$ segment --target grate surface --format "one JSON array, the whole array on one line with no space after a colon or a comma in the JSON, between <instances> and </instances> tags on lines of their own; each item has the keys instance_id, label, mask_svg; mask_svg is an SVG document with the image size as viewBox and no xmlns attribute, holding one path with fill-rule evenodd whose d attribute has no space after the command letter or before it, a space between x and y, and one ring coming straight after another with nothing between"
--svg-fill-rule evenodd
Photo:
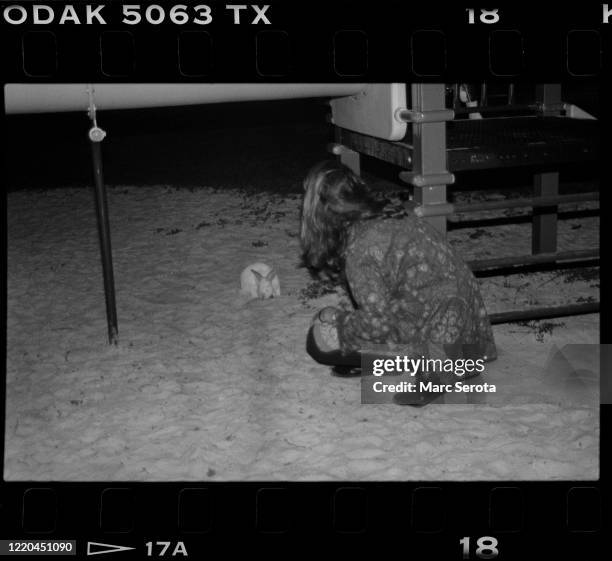
<instances>
[{"instance_id":1,"label":"grate surface","mask_svg":"<svg viewBox=\"0 0 612 561\"><path fill-rule=\"evenodd\" d=\"M532 165L547 165L573 162L592 161L599 156L599 121L581 120L558 117L521 117L450 121L447 125L447 168L450 172L469 170L505 168ZM344 129L339 129L339 142L358 152L408 169L412 168L412 134L410 128L407 135L401 142L392 142L357 133Z\"/></svg>"},{"instance_id":2,"label":"grate surface","mask_svg":"<svg viewBox=\"0 0 612 561\"><path fill-rule=\"evenodd\" d=\"M546 144L583 142L591 145L597 138L597 121L580 120L555 117L521 117L517 118L471 120L452 121L447 124L447 148L452 149L484 147L517 146L523 146L527 144L542 143Z\"/></svg>"}]
</instances>

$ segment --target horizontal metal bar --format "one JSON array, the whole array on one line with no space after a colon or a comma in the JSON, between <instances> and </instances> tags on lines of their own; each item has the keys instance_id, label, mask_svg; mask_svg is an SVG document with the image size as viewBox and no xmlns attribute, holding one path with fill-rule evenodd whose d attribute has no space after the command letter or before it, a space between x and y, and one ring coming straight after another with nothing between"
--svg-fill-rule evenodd
<instances>
[{"instance_id":1,"label":"horizontal metal bar","mask_svg":"<svg viewBox=\"0 0 612 561\"><path fill-rule=\"evenodd\" d=\"M501 201L488 201L477 203L434 205L425 205L416 207L414 212L420 217L446 215L491 210L530 207L536 208L541 207L551 207L563 204L592 201L597 201L600 197L599 192L577 193L576 194L539 197L508 199Z\"/></svg>"},{"instance_id":2,"label":"horizontal metal bar","mask_svg":"<svg viewBox=\"0 0 612 561\"><path fill-rule=\"evenodd\" d=\"M412 164L411 150L412 148L404 143L383 140L345 129L340 127L336 127L338 137L337 142L344 146L361 154L370 156L376 159L391 163L405 169L409 169Z\"/></svg>"},{"instance_id":3,"label":"horizontal metal bar","mask_svg":"<svg viewBox=\"0 0 612 561\"><path fill-rule=\"evenodd\" d=\"M501 209L527 207L539 207L556 206L562 204L599 200L599 192L582 193L565 195L509 199L502 201L488 201L477 203L458 204L454 205L454 212L457 213Z\"/></svg>"},{"instance_id":4,"label":"horizontal metal bar","mask_svg":"<svg viewBox=\"0 0 612 561\"><path fill-rule=\"evenodd\" d=\"M416 124L425 123L431 123L451 121L455 118L455 113L452 109L447 109L424 111L412 110L404 108L399 108L394 112L395 119L401 122L418 123Z\"/></svg>"},{"instance_id":5,"label":"horizontal metal bar","mask_svg":"<svg viewBox=\"0 0 612 561\"><path fill-rule=\"evenodd\" d=\"M506 104L502 105L488 105L484 106L480 105L472 107L462 107L455 109L456 115L463 115L471 113L480 113L485 114L485 113L508 112L533 111L537 111L539 107L535 104L513 104L511 105Z\"/></svg>"},{"instance_id":6,"label":"horizontal metal bar","mask_svg":"<svg viewBox=\"0 0 612 561\"><path fill-rule=\"evenodd\" d=\"M422 175L414 172L404 171L399 173L400 179L405 182L418 187L423 187L435 185L447 185L455 183L455 176L451 173L446 172L440 173L435 173Z\"/></svg>"},{"instance_id":7,"label":"horizontal metal bar","mask_svg":"<svg viewBox=\"0 0 612 561\"><path fill-rule=\"evenodd\" d=\"M537 308L489 314L489 319L492 325L514 322L554 318L597 313L600 311L600 302L593 302L591 303L577 304L543 308Z\"/></svg>"},{"instance_id":8,"label":"horizontal metal bar","mask_svg":"<svg viewBox=\"0 0 612 561\"><path fill-rule=\"evenodd\" d=\"M435 204L429 204L416 206L414 209L414 213L419 217L437 216L441 216L452 215L454 212L454 207L452 203L439 203Z\"/></svg>"},{"instance_id":9,"label":"horizontal metal bar","mask_svg":"<svg viewBox=\"0 0 612 561\"><path fill-rule=\"evenodd\" d=\"M455 206L451 203L442 203L440 204L434 204L422 205L415 207L414 212L418 217L445 216L451 215L455 213Z\"/></svg>"},{"instance_id":10,"label":"horizontal metal bar","mask_svg":"<svg viewBox=\"0 0 612 561\"><path fill-rule=\"evenodd\" d=\"M596 249L580 250L561 252L534 254L530 254L521 256L496 258L470 261L467 263L473 272L482 271L492 269L559 262L595 259L599 258L600 254L599 248Z\"/></svg>"},{"instance_id":11,"label":"horizontal metal bar","mask_svg":"<svg viewBox=\"0 0 612 561\"><path fill-rule=\"evenodd\" d=\"M536 103L536 108L538 112L552 114L556 113L560 114L568 109L568 104L564 102L547 103L543 102Z\"/></svg>"}]
</instances>

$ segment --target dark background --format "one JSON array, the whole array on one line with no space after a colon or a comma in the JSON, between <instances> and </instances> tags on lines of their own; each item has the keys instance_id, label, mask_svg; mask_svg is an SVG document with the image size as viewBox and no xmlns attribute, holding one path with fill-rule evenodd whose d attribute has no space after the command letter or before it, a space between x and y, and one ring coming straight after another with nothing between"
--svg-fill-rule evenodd
<instances>
[{"instance_id":1,"label":"dark background","mask_svg":"<svg viewBox=\"0 0 612 561\"><path fill-rule=\"evenodd\" d=\"M233 103L138 110L99 111L98 123L108 134L103 142L104 174L107 185L163 185L192 188L204 186L300 193L302 179L311 165L329 156L325 145L333 140L333 130L326 120L330 108L324 99L299 100ZM83 113L10 115L5 118L5 183L8 189L47 189L61 187L87 187L93 184L90 148L87 133L90 127L89 117ZM458 174L455 189L476 187L511 188L530 185L533 169L520 168ZM563 99L597 115L599 110L596 85L574 83L563 87ZM380 186L406 186L398 180L399 168L365 157L363 167L368 180ZM562 167L562 180L579 183L596 174L583 166ZM534 85L521 85L517 90L517 102L533 100Z\"/></svg>"}]
</instances>

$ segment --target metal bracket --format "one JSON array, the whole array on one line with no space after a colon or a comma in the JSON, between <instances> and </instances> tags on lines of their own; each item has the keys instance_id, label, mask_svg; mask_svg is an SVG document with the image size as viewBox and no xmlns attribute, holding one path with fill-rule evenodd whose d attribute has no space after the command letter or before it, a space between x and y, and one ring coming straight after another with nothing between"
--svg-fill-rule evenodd
<instances>
[{"instance_id":1,"label":"metal bracket","mask_svg":"<svg viewBox=\"0 0 612 561\"><path fill-rule=\"evenodd\" d=\"M97 123L97 110L94 97L94 88L93 84L88 84L86 90L88 97L88 116L92 122L92 128L89 130L88 135L89 139L93 142L100 142L106 137L106 131L99 127Z\"/></svg>"},{"instance_id":2,"label":"metal bracket","mask_svg":"<svg viewBox=\"0 0 612 561\"><path fill-rule=\"evenodd\" d=\"M336 156L350 155L359 154L359 152L339 143L330 143L326 145L326 150L330 153Z\"/></svg>"},{"instance_id":3,"label":"metal bracket","mask_svg":"<svg viewBox=\"0 0 612 561\"><path fill-rule=\"evenodd\" d=\"M400 179L405 182L417 187L425 187L435 185L449 185L455 183L455 178L454 174L448 172L442 173L427 174L423 175L414 172L404 171L399 174Z\"/></svg>"},{"instance_id":4,"label":"metal bracket","mask_svg":"<svg viewBox=\"0 0 612 561\"><path fill-rule=\"evenodd\" d=\"M394 118L401 122L418 123L431 123L451 121L455 119L455 114L454 110L448 109L424 111L412 110L405 108L399 108L395 111Z\"/></svg>"},{"instance_id":5,"label":"metal bracket","mask_svg":"<svg viewBox=\"0 0 612 561\"><path fill-rule=\"evenodd\" d=\"M327 145L327 151L333 154L339 158L340 163L348 167L351 171L357 175L361 175L360 158L360 153L346 146L339 143L331 143Z\"/></svg>"},{"instance_id":6,"label":"metal bracket","mask_svg":"<svg viewBox=\"0 0 612 561\"><path fill-rule=\"evenodd\" d=\"M334 155L339 156L346 153L353 152L351 149L339 143L328 143L326 147L326 151Z\"/></svg>"},{"instance_id":7,"label":"metal bracket","mask_svg":"<svg viewBox=\"0 0 612 561\"><path fill-rule=\"evenodd\" d=\"M455 211L453 203L437 203L435 204L430 204L417 206L414 210L414 214L420 218L424 217L435 216L448 216L454 214Z\"/></svg>"},{"instance_id":8,"label":"metal bracket","mask_svg":"<svg viewBox=\"0 0 612 561\"><path fill-rule=\"evenodd\" d=\"M537 84L535 93L536 95L536 107L538 112L544 115L560 115L564 110L562 98L562 89L561 84Z\"/></svg>"},{"instance_id":9,"label":"metal bracket","mask_svg":"<svg viewBox=\"0 0 612 561\"><path fill-rule=\"evenodd\" d=\"M536 104L536 110L542 114L553 114L564 115L569 118L593 120L597 120L595 117L573 104L565 102L559 103L555 103L546 105L540 102Z\"/></svg>"},{"instance_id":10,"label":"metal bracket","mask_svg":"<svg viewBox=\"0 0 612 561\"><path fill-rule=\"evenodd\" d=\"M567 110L567 104L562 102L563 103L549 103L547 104L543 102L535 102L535 108L538 113L547 114L560 114Z\"/></svg>"},{"instance_id":11,"label":"metal bracket","mask_svg":"<svg viewBox=\"0 0 612 561\"><path fill-rule=\"evenodd\" d=\"M106 131L105 131L99 127L95 126L89 130L88 135L89 139L93 142L101 142L106 136Z\"/></svg>"}]
</instances>

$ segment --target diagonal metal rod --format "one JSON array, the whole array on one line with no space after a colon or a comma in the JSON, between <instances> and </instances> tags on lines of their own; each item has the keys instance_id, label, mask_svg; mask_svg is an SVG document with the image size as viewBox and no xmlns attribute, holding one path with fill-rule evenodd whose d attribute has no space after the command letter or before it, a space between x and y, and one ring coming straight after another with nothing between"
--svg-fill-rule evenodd
<instances>
[{"instance_id":1,"label":"diagonal metal rod","mask_svg":"<svg viewBox=\"0 0 612 561\"><path fill-rule=\"evenodd\" d=\"M95 188L95 198L100 246L103 272L109 343L117 345L118 340L118 331L115 292L110 232L106 191L103 176L101 142L90 139L92 151Z\"/></svg>"}]
</instances>

